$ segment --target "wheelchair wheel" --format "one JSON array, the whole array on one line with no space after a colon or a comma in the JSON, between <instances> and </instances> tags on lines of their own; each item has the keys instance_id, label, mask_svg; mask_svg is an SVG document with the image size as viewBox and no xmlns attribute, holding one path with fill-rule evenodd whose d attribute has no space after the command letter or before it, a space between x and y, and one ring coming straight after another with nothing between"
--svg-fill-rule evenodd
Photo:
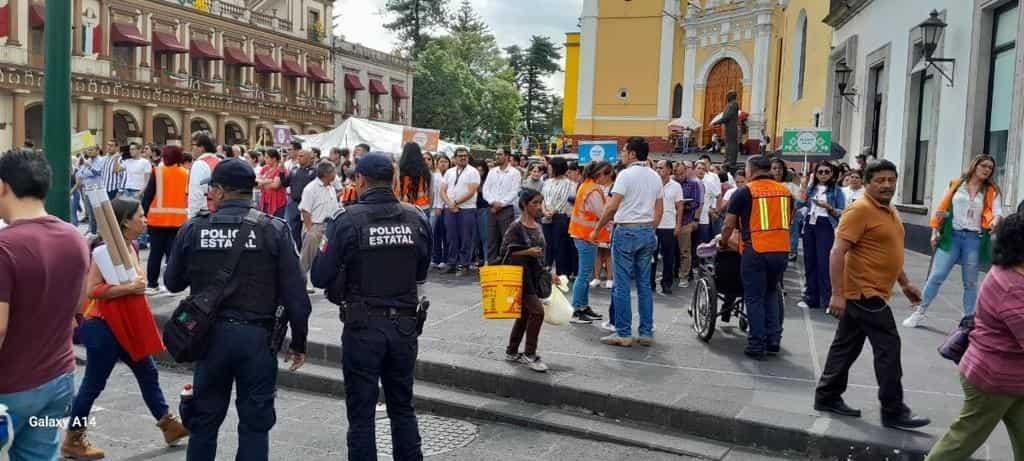
<instances>
[{"instance_id":1,"label":"wheelchair wheel","mask_svg":"<svg viewBox=\"0 0 1024 461\"><path fill-rule=\"evenodd\" d=\"M699 280L696 287L691 311L693 319L693 328L699 339L708 343L714 333L718 312L718 295L715 283L712 278L706 277Z\"/></svg>"},{"instance_id":2,"label":"wheelchair wheel","mask_svg":"<svg viewBox=\"0 0 1024 461\"><path fill-rule=\"evenodd\" d=\"M745 305L742 300L738 300L736 306L736 312L738 319L738 325L742 332L747 332L749 325L745 309Z\"/></svg>"}]
</instances>

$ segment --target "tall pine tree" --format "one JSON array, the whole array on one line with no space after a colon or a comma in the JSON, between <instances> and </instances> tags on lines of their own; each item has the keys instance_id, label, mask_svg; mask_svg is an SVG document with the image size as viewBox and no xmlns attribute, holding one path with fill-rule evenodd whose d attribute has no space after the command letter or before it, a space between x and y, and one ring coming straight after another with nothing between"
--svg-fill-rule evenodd
<instances>
[{"instance_id":1,"label":"tall pine tree","mask_svg":"<svg viewBox=\"0 0 1024 461\"><path fill-rule=\"evenodd\" d=\"M385 28L396 33L399 40L415 59L424 48L428 38L427 31L433 27L445 26L448 19L448 0L387 0L385 10L395 17L391 22L384 24Z\"/></svg>"},{"instance_id":2,"label":"tall pine tree","mask_svg":"<svg viewBox=\"0 0 1024 461\"><path fill-rule=\"evenodd\" d=\"M550 119L552 110L552 101L549 89L544 82L544 78L561 69L557 61L561 59L560 47L554 44L550 38L545 36L532 36L529 49L523 50L516 46L505 48L509 56L510 65L516 74L516 83L523 96L523 104L522 111L527 135L532 137L541 136L545 137L551 134L550 123L545 122Z\"/></svg>"}]
</instances>

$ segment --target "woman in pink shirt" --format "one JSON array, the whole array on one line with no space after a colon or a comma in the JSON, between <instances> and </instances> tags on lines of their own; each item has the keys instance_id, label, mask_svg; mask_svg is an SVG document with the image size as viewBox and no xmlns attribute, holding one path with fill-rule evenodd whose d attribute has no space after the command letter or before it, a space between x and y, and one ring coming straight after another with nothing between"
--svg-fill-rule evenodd
<instances>
[{"instance_id":1,"label":"woman in pink shirt","mask_svg":"<svg viewBox=\"0 0 1024 461\"><path fill-rule=\"evenodd\" d=\"M265 154L265 165L260 171L257 180L257 187L261 190L259 207L260 211L278 217L284 217L284 210L288 200L285 188L282 184L287 173L280 164L280 153L275 149L268 149Z\"/></svg>"},{"instance_id":2,"label":"woman in pink shirt","mask_svg":"<svg viewBox=\"0 0 1024 461\"><path fill-rule=\"evenodd\" d=\"M961 380L965 398L961 414L945 435L932 449L926 461L952 461L967 460L985 441L1001 420L1009 433L1015 461L1024 461L1024 240L1020 239L1024 232L1024 215L1017 213L1007 218L996 227L993 248L993 265L981 286L975 317L975 326L970 335L970 344L960 363Z\"/></svg>"}]
</instances>

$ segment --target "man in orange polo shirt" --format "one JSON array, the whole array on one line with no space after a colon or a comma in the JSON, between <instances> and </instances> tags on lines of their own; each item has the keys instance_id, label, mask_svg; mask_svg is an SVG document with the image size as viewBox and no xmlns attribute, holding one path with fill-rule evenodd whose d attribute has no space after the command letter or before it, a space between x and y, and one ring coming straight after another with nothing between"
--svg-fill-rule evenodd
<instances>
[{"instance_id":1,"label":"man in orange polo shirt","mask_svg":"<svg viewBox=\"0 0 1024 461\"><path fill-rule=\"evenodd\" d=\"M930 424L930 419L914 415L904 403L901 379L901 342L889 302L893 285L897 280L912 306L921 302L921 291L909 281L904 271L904 228L898 213L891 205L897 182L897 167L889 160L877 160L869 163L864 170L865 195L845 210L840 221L830 259L830 274L833 282L829 311L840 320L816 393L814 409L858 418L861 412L846 405L841 397L847 386L849 371L861 352L866 338L870 342L874 355L874 366L879 387L882 424L887 427L909 430Z\"/></svg>"}]
</instances>

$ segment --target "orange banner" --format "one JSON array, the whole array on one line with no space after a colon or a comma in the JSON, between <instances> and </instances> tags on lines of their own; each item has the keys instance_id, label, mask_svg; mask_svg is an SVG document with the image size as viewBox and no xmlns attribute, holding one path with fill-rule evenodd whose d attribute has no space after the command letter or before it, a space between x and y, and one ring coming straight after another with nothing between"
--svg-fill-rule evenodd
<instances>
[{"instance_id":1,"label":"orange banner","mask_svg":"<svg viewBox=\"0 0 1024 461\"><path fill-rule=\"evenodd\" d=\"M404 127L402 142L403 145L409 142L415 142L420 145L422 150L436 153L439 147L440 130L413 128L415 127Z\"/></svg>"}]
</instances>

